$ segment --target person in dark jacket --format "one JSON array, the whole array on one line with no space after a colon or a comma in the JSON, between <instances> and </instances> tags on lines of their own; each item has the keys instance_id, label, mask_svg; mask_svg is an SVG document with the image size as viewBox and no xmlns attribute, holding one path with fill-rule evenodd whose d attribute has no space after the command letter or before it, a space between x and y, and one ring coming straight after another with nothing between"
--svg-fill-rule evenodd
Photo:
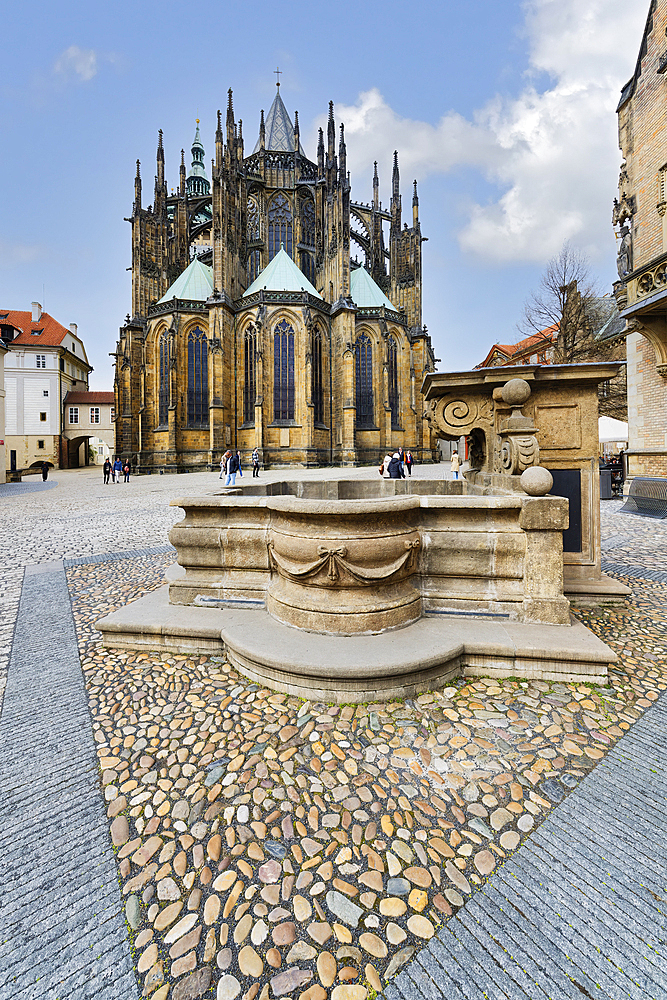
<instances>
[{"instance_id":1,"label":"person in dark jacket","mask_svg":"<svg viewBox=\"0 0 667 1000\"><path fill-rule=\"evenodd\" d=\"M47 481L48 478L49 466L48 462L45 461L41 463L41 467L42 477L43 481Z\"/></svg>"},{"instance_id":2,"label":"person in dark jacket","mask_svg":"<svg viewBox=\"0 0 667 1000\"><path fill-rule=\"evenodd\" d=\"M400 457L398 453L394 453L389 464L389 478L396 479L405 478L403 471L402 472Z\"/></svg>"},{"instance_id":3,"label":"person in dark jacket","mask_svg":"<svg viewBox=\"0 0 667 1000\"><path fill-rule=\"evenodd\" d=\"M108 457L107 457L103 465L104 484L109 484L110 476L112 468L112 464Z\"/></svg>"},{"instance_id":4,"label":"person in dark jacket","mask_svg":"<svg viewBox=\"0 0 667 1000\"><path fill-rule=\"evenodd\" d=\"M239 472L240 464L238 456L230 451L226 452L224 470L226 477L225 482L225 486L234 486L237 473Z\"/></svg>"}]
</instances>

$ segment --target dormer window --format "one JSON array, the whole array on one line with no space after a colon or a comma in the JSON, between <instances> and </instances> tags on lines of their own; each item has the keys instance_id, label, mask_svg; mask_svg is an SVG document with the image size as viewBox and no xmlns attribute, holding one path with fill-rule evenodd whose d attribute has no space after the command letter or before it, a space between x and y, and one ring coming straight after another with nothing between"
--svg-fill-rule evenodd
<instances>
[{"instance_id":1,"label":"dormer window","mask_svg":"<svg viewBox=\"0 0 667 1000\"><path fill-rule=\"evenodd\" d=\"M30 333L34 336L38 336L42 334L43 332L43 328L41 329L33 329Z\"/></svg>"}]
</instances>

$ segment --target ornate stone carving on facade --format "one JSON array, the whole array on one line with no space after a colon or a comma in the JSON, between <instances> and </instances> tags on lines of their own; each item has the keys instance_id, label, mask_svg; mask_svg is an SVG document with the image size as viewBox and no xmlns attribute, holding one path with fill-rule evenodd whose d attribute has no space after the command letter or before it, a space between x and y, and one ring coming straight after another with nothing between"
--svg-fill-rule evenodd
<instances>
[{"instance_id":1,"label":"ornate stone carving on facade","mask_svg":"<svg viewBox=\"0 0 667 1000\"><path fill-rule=\"evenodd\" d=\"M317 559L307 563L298 563L279 554L275 551L273 539L268 542L269 559L273 568L280 574L294 580L300 580L320 578L320 583L326 586L348 586L356 584L363 586L370 586L382 580L388 580L412 563L416 550L422 545L419 538L404 541L405 552L388 564L372 565L362 565L354 564L347 559L348 551L346 547L328 548L324 546L317 546Z\"/></svg>"},{"instance_id":2,"label":"ornate stone carving on facade","mask_svg":"<svg viewBox=\"0 0 667 1000\"><path fill-rule=\"evenodd\" d=\"M632 270L632 235L628 226L623 225L620 231L621 241L619 247L617 258L617 267L619 278L623 280Z\"/></svg>"},{"instance_id":3,"label":"ornate stone carving on facade","mask_svg":"<svg viewBox=\"0 0 667 1000\"><path fill-rule=\"evenodd\" d=\"M500 389L494 390L494 399L512 407L511 416L500 420L495 457L496 471L511 475L519 475L530 467L539 465L539 447L536 436L537 430L532 419L523 415L522 407L531 395L530 385L524 379L511 379Z\"/></svg>"}]
</instances>

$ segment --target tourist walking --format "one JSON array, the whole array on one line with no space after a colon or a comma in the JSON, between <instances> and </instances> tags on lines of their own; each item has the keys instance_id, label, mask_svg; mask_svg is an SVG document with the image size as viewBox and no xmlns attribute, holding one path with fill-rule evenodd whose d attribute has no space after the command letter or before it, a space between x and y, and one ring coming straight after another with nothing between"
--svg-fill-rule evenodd
<instances>
[{"instance_id":1,"label":"tourist walking","mask_svg":"<svg viewBox=\"0 0 667 1000\"><path fill-rule=\"evenodd\" d=\"M396 479L405 478L405 475L402 469L399 453L397 451L392 457L389 463L388 469L389 473L389 478Z\"/></svg>"},{"instance_id":2,"label":"tourist walking","mask_svg":"<svg viewBox=\"0 0 667 1000\"><path fill-rule=\"evenodd\" d=\"M122 470L122 463L120 457L117 456L114 461L113 466L113 479L114 483L120 483L120 478Z\"/></svg>"},{"instance_id":3,"label":"tourist walking","mask_svg":"<svg viewBox=\"0 0 667 1000\"><path fill-rule=\"evenodd\" d=\"M104 461L103 467L104 485L109 483L110 476L112 469L112 464L108 457Z\"/></svg>"},{"instance_id":4,"label":"tourist walking","mask_svg":"<svg viewBox=\"0 0 667 1000\"><path fill-rule=\"evenodd\" d=\"M252 463L252 472L253 478L258 478L259 474L259 468L260 462L259 455L259 451L257 447L255 447L252 453L251 459Z\"/></svg>"},{"instance_id":5,"label":"tourist walking","mask_svg":"<svg viewBox=\"0 0 667 1000\"><path fill-rule=\"evenodd\" d=\"M458 451L455 449L451 455L450 464L451 471L454 479L458 479L459 475L460 461Z\"/></svg>"},{"instance_id":6,"label":"tourist walking","mask_svg":"<svg viewBox=\"0 0 667 1000\"><path fill-rule=\"evenodd\" d=\"M48 477L49 467L48 462L45 461L41 463L42 480L47 482Z\"/></svg>"},{"instance_id":7,"label":"tourist walking","mask_svg":"<svg viewBox=\"0 0 667 1000\"><path fill-rule=\"evenodd\" d=\"M413 458L410 451L405 452L405 465L407 469L409 477L411 475L411 471L413 464Z\"/></svg>"},{"instance_id":8,"label":"tourist walking","mask_svg":"<svg viewBox=\"0 0 667 1000\"><path fill-rule=\"evenodd\" d=\"M130 477L130 471L131 471L130 467L129 460L126 460L123 467L124 482L129 483Z\"/></svg>"},{"instance_id":9,"label":"tourist walking","mask_svg":"<svg viewBox=\"0 0 667 1000\"><path fill-rule=\"evenodd\" d=\"M221 479L223 474L225 475L225 486L235 486L236 475L239 471L239 460L237 455L228 450L223 457L221 464Z\"/></svg>"},{"instance_id":10,"label":"tourist walking","mask_svg":"<svg viewBox=\"0 0 667 1000\"><path fill-rule=\"evenodd\" d=\"M235 456L237 461L238 466L237 470L240 477L242 477L243 473L242 474L241 459L240 453L238 450L235 452Z\"/></svg>"}]
</instances>

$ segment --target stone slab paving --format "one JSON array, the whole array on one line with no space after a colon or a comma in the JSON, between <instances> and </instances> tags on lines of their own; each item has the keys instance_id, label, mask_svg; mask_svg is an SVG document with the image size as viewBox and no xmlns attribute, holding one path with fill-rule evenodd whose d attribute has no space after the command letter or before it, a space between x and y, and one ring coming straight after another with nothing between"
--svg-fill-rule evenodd
<instances>
[{"instance_id":1,"label":"stone slab paving","mask_svg":"<svg viewBox=\"0 0 667 1000\"><path fill-rule=\"evenodd\" d=\"M96 771L96 758L63 565L55 562L26 569L0 726L0 879L2 898L0 922L0 996L5 1000L129 1000L137 994L116 872Z\"/></svg>"},{"instance_id":2,"label":"stone slab paving","mask_svg":"<svg viewBox=\"0 0 667 1000\"><path fill-rule=\"evenodd\" d=\"M523 998L600 998L606 1000L663 1000L667 993L667 830L664 819L667 802L667 698L664 694L609 754L466 905L435 937L385 991L386 1000L415 1000L422 997L475 1000L482 997Z\"/></svg>"}]
</instances>

